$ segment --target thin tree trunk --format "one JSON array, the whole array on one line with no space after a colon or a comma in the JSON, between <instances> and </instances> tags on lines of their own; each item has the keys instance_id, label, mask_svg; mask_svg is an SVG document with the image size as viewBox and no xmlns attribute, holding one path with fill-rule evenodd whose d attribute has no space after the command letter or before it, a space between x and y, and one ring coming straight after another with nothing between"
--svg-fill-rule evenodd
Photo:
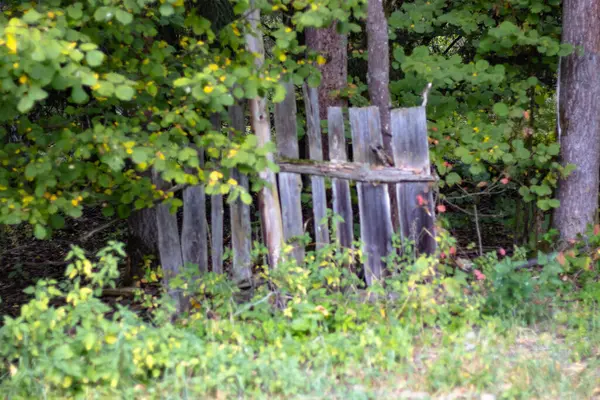
<instances>
[{"instance_id":1,"label":"thin tree trunk","mask_svg":"<svg viewBox=\"0 0 600 400\"><path fill-rule=\"evenodd\" d=\"M558 118L561 147L561 157L563 165L574 164L578 168L566 179L560 181L558 191L560 206L555 212L554 225L560 231L561 239L568 240L576 238L578 234L584 234L588 224L593 224L598 204L598 197L600 162L600 3L596 0L565 0L563 7L563 42L583 47L584 52L581 56L576 52L561 59L559 83L559 113Z\"/></svg>"},{"instance_id":2,"label":"thin tree trunk","mask_svg":"<svg viewBox=\"0 0 600 400\"><path fill-rule=\"evenodd\" d=\"M259 208L261 215L262 231L269 255L269 262L272 267L276 267L280 260L282 246L284 240L282 218L277 185L275 174L267 168L258 175L269 185L261 189L259 193ZM250 114L252 129L258 140L259 146L264 147L271 139L270 119L265 98L258 97L249 101ZM256 68L261 69L264 62L264 50L263 37L259 28L260 18L260 10L255 7L255 2L251 0L251 7L255 9L248 16L253 32L246 36L248 51L256 55ZM273 154L266 155L273 161Z\"/></svg>"},{"instance_id":3,"label":"thin tree trunk","mask_svg":"<svg viewBox=\"0 0 600 400\"><path fill-rule=\"evenodd\" d=\"M325 64L316 66L320 71L322 76L321 83L318 89L319 108L320 112L319 114L320 120L326 120L327 116L328 108L335 106L343 107L347 105L346 99L340 96L340 92L346 88L347 84L348 70L347 71L348 57L347 52L348 40L346 35L339 34L336 29L337 21L334 21L330 27L318 29L316 28L310 28L306 30L306 41L308 48L317 52L325 59ZM325 136L322 141L325 160L329 158L328 141Z\"/></svg>"},{"instance_id":4,"label":"thin tree trunk","mask_svg":"<svg viewBox=\"0 0 600 400\"><path fill-rule=\"evenodd\" d=\"M369 95L372 105L379 107L384 149L391 160L393 154L392 145L391 120L391 100L389 88L389 75L390 71L389 50L389 40L387 20L384 11L382 0L368 0L368 10L366 32L367 30L368 64L368 71L367 78ZM390 185L389 190L392 214L392 220L394 231L398 231L400 227L400 222L398 212L398 202L396 194L395 186Z\"/></svg>"}]
</instances>

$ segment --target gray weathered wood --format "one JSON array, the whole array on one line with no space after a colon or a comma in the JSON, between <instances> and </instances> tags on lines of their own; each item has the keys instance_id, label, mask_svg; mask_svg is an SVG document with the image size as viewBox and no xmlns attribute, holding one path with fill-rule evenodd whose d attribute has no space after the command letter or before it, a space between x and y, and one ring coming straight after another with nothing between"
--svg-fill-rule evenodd
<instances>
[{"instance_id":1,"label":"gray weathered wood","mask_svg":"<svg viewBox=\"0 0 600 400\"><path fill-rule=\"evenodd\" d=\"M206 273L208 270L208 245L207 234L208 228L206 222L206 201L205 188L203 184L187 187L183 192L183 217L181 233L181 249L184 264L190 264L197 265L199 273ZM198 154L200 165L204 166L204 153L203 149L198 149Z\"/></svg>"},{"instance_id":2,"label":"gray weathered wood","mask_svg":"<svg viewBox=\"0 0 600 400\"><path fill-rule=\"evenodd\" d=\"M319 161L323 161L323 151L320 122L319 98L319 94L316 88L310 88L304 82L303 89L307 123L307 131L309 146L309 155L311 160ZM317 250L329 244L329 232L327 220L327 201L325 189L325 183L324 178L312 175L311 181L313 212L315 231L315 240Z\"/></svg>"},{"instance_id":3,"label":"gray weathered wood","mask_svg":"<svg viewBox=\"0 0 600 400\"><path fill-rule=\"evenodd\" d=\"M396 185L400 222L401 233L402 237L415 242L418 251L422 253L431 254L435 251L436 246L434 229L435 220L432 185L424 182L418 183L405 183ZM429 149L428 145L426 113L425 107L413 107L409 108L396 109L392 111L392 143L394 160L396 167L420 170L423 174L430 175Z\"/></svg>"},{"instance_id":4,"label":"gray weathered wood","mask_svg":"<svg viewBox=\"0 0 600 400\"><path fill-rule=\"evenodd\" d=\"M304 234L303 226L301 196L302 190L302 182L300 176L283 172L278 175L284 237L286 242L294 246L291 253L300 265L304 260L304 245L297 239ZM287 93L283 102L275 104L275 124L278 155L282 157L299 158L299 149L297 135L297 123L296 119L297 109L294 84L289 82L284 84Z\"/></svg>"},{"instance_id":5,"label":"gray weathered wood","mask_svg":"<svg viewBox=\"0 0 600 400\"><path fill-rule=\"evenodd\" d=\"M403 169L392 167L372 166L367 164L335 161L329 162L320 162L300 159L279 159L275 161L279 167L281 172L288 173L312 175L369 183L388 183L411 182L434 182L435 178L429 175L422 174L420 170L416 172L407 168Z\"/></svg>"},{"instance_id":6,"label":"gray weathered wood","mask_svg":"<svg viewBox=\"0 0 600 400\"><path fill-rule=\"evenodd\" d=\"M224 224L223 217L224 210L223 205L223 196L220 194L213 194L211 197L211 251L212 271L219 274L223 274L223 228ZM212 126L215 131L221 131L221 120L219 114L213 114L211 117Z\"/></svg>"},{"instance_id":7,"label":"gray weathered wood","mask_svg":"<svg viewBox=\"0 0 600 400\"><path fill-rule=\"evenodd\" d=\"M168 204L160 204L156 206L156 213L158 244L161 265L163 272L163 278L164 286L169 294L175 302L178 311L182 311L184 307L184 300L180 289L175 289L171 288L171 280L182 272L183 260L177 220L176 214L170 212L170 208ZM166 189L166 184L161 178L159 172L153 170L153 175L152 179L157 188Z\"/></svg>"},{"instance_id":8,"label":"gray weathered wood","mask_svg":"<svg viewBox=\"0 0 600 400\"><path fill-rule=\"evenodd\" d=\"M340 216L343 220L336 223L336 236L337 240L342 247L348 248L352 248L354 237L353 232L354 228L353 223L353 213L351 200L350 185L347 180L337 179L332 179L332 189L333 197L332 202L334 215ZM328 110L328 125L329 147L330 160L336 162L347 162L345 133L343 112L341 107L330 107Z\"/></svg>"},{"instance_id":9,"label":"gray weathered wood","mask_svg":"<svg viewBox=\"0 0 600 400\"><path fill-rule=\"evenodd\" d=\"M250 206L244 203L239 198L230 204L230 216L233 256L232 273L234 282L238 283L245 282L251 279L252 274L251 269L252 265L251 254L252 238L250 211ZM234 105L229 108L229 115L231 122L231 128L238 132L245 132L244 108L240 105ZM233 178L237 181L240 186L247 190L249 189L248 177L240 172L236 169L232 169L231 173Z\"/></svg>"},{"instance_id":10,"label":"gray weathered wood","mask_svg":"<svg viewBox=\"0 0 600 400\"><path fill-rule=\"evenodd\" d=\"M384 259L392 253L392 239L393 229L392 225L390 203L387 185L376 185L369 183L357 183L358 193L361 233L361 238L364 248L363 252L367 257L364 267L366 280L369 285L382 278L386 264ZM354 162L377 165L382 162L372 150L372 146L380 146L382 142L381 126L377 107L368 107L364 108L350 108L350 120L352 133Z\"/></svg>"},{"instance_id":11,"label":"gray weathered wood","mask_svg":"<svg viewBox=\"0 0 600 400\"><path fill-rule=\"evenodd\" d=\"M259 177L268 184L259 193L259 209L261 214L263 238L269 252L269 262L272 267L276 267L280 261L282 245L284 241L282 220L278 189L275 174L267 168L259 173ZM264 147L271 139L269 116L265 98L257 97L249 101L250 112L252 129L257 138L259 146ZM255 64L258 69L262 69L264 62L264 47L262 34L259 28L260 20L260 11L255 5L255 1L251 0L249 5L253 11L247 16L251 27L250 31L245 37L248 51L252 54L256 55ZM273 162L273 155L268 153L268 158Z\"/></svg>"}]
</instances>

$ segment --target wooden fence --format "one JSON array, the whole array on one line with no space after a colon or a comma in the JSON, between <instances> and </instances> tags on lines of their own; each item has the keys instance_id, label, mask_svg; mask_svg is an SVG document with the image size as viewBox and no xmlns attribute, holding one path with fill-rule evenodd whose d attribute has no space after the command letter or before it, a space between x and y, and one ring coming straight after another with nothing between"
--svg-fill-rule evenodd
<instances>
[{"instance_id":1,"label":"wooden fence","mask_svg":"<svg viewBox=\"0 0 600 400\"><path fill-rule=\"evenodd\" d=\"M397 195L400 232L402 238L414 241L419 252L431 253L435 252L433 199L427 133L425 107L402 108L391 111L393 158L383 151L383 141L378 107L349 108L349 125L345 121L343 110L338 107L329 108L327 124L330 160L324 161L317 91L305 85L302 89L306 116L306 129L310 160L299 159L296 93L292 84L288 84L285 100L275 106L275 137L277 152L276 162L280 168L275 185L265 190L267 198L259 197L263 242L269 235L268 229L280 226L285 241L293 246L291 254L300 263L304 260L305 249L297 238L304 235L305 224L301 198L303 192L301 174L309 175L312 197L313 237L317 250L332 242L349 249L355 241L354 224L357 218L360 225L360 238L366 259L364 265L365 278L368 284L381 277L385 266L384 260L392 251L393 227L389 191L394 189ZM250 207L239 200L225 207L222 196L210 196L210 216L206 215L208 205L203 184L183 190L183 220L180 233L175 215L169 213L168 206L160 205L157 210L160 255L166 281L180 271L180 266L186 263L199 265L199 273L208 271L210 258L213 272L223 273L224 213L228 208L232 251L231 270L234 281L241 282L251 278L251 251L252 235ZM229 109L229 126L238 131L246 131L246 125L243 107L237 104ZM331 237L326 217L328 208L341 217L335 228L335 236ZM352 182L356 183L358 202L358 219L354 214L351 200ZM232 176L248 190L248 178L233 169ZM260 114L262 129L269 128L269 116ZM331 179L331 199L327 200L326 179ZM346 126L350 127L351 146L347 143ZM222 123L216 117L212 124L219 130ZM251 117L260 112L259 105L251 109ZM269 260L276 264L279 252ZM199 157L203 163L203 152L199 149ZM346 152L351 148L352 161ZM270 236L271 244L278 245ZM157 185L162 182L155 176Z\"/></svg>"}]
</instances>

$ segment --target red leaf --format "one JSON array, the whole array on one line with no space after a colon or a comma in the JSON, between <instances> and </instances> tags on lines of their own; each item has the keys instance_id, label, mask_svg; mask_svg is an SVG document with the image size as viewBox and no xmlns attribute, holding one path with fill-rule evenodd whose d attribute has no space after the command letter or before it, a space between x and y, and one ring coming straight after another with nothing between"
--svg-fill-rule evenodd
<instances>
[{"instance_id":1,"label":"red leaf","mask_svg":"<svg viewBox=\"0 0 600 400\"><path fill-rule=\"evenodd\" d=\"M446 206L442 204L441 204L437 206L437 209L439 213L445 213L446 211Z\"/></svg>"},{"instance_id":2,"label":"red leaf","mask_svg":"<svg viewBox=\"0 0 600 400\"><path fill-rule=\"evenodd\" d=\"M524 111L523 114L523 116L525 120L529 120L530 118L530 112L528 111Z\"/></svg>"},{"instance_id":3,"label":"red leaf","mask_svg":"<svg viewBox=\"0 0 600 400\"><path fill-rule=\"evenodd\" d=\"M501 183L505 185L506 185L510 182L509 178L504 178L500 180Z\"/></svg>"},{"instance_id":4,"label":"red leaf","mask_svg":"<svg viewBox=\"0 0 600 400\"><path fill-rule=\"evenodd\" d=\"M438 131L438 128L437 127L433 127L432 126L431 131L436 132Z\"/></svg>"},{"instance_id":5,"label":"red leaf","mask_svg":"<svg viewBox=\"0 0 600 400\"><path fill-rule=\"evenodd\" d=\"M506 250L504 248L500 248L498 251L501 256L505 256L506 254Z\"/></svg>"},{"instance_id":6,"label":"red leaf","mask_svg":"<svg viewBox=\"0 0 600 400\"><path fill-rule=\"evenodd\" d=\"M594 227L594 235L599 235L600 233L600 225L596 224Z\"/></svg>"},{"instance_id":7,"label":"red leaf","mask_svg":"<svg viewBox=\"0 0 600 400\"><path fill-rule=\"evenodd\" d=\"M417 201L419 206L423 206L426 202L424 198L421 195L417 195Z\"/></svg>"},{"instance_id":8,"label":"red leaf","mask_svg":"<svg viewBox=\"0 0 600 400\"><path fill-rule=\"evenodd\" d=\"M453 247L450 247L449 251L450 255L455 255L456 253L456 247L452 246Z\"/></svg>"},{"instance_id":9,"label":"red leaf","mask_svg":"<svg viewBox=\"0 0 600 400\"><path fill-rule=\"evenodd\" d=\"M566 262L566 258L563 252L561 252L557 255L557 259L558 263L562 266L564 266Z\"/></svg>"},{"instance_id":10,"label":"red leaf","mask_svg":"<svg viewBox=\"0 0 600 400\"><path fill-rule=\"evenodd\" d=\"M473 271L475 276L477 280L482 281L480 280L485 280L486 278L485 274L484 274L480 271L476 269L476 270Z\"/></svg>"}]
</instances>

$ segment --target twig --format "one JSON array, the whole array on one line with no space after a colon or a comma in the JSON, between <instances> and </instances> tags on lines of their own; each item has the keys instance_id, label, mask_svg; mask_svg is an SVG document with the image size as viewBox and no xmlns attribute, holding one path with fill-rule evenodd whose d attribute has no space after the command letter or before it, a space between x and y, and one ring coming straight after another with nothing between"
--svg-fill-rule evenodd
<instances>
[{"instance_id":1,"label":"twig","mask_svg":"<svg viewBox=\"0 0 600 400\"><path fill-rule=\"evenodd\" d=\"M122 218L116 218L92 230L81 236L80 241L86 241L96 234L108 228L122 220ZM190 186L186 184L178 184L164 192L167 193L175 193L180 191ZM161 203L163 200L159 199L154 201L152 207L153 207Z\"/></svg>"},{"instance_id":2,"label":"twig","mask_svg":"<svg viewBox=\"0 0 600 400\"><path fill-rule=\"evenodd\" d=\"M423 102L422 103L422 107L425 107L427 104L428 100L428 96L430 91L432 87L432 83L430 81L422 93Z\"/></svg>"},{"instance_id":3,"label":"twig","mask_svg":"<svg viewBox=\"0 0 600 400\"><path fill-rule=\"evenodd\" d=\"M483 256L483 248L481 235L478 218L477 206L475 204L474 207L474 213L476 228L478 240L480 255L481 256Z\"/></svg>"},{"instance_id":4,"label":"twig","mask_svg":"<svg viewBox=\"0 0 600 400\"><path fill-rule=\"evenodd\" d=\"M248 311L249 309L267 301L271 296L275 295L275 292L270 292L269 294L260 300L254 303L250 304L246 306L242 309L236 312L233 316L235 317L239 315L244 312Z\"/></svg>"},{"instance_id":5,"label":"twig","mask_svg":"<svg viewBox=\"0 0 600 400\"><path fill-rule=\"evenodd\" d=\"M453 46L461 39L462 39L462 36L458 36L458 37L454 39L451 43L442 54L445 55L446 55Z\"/></svg>"}]
</instances>

